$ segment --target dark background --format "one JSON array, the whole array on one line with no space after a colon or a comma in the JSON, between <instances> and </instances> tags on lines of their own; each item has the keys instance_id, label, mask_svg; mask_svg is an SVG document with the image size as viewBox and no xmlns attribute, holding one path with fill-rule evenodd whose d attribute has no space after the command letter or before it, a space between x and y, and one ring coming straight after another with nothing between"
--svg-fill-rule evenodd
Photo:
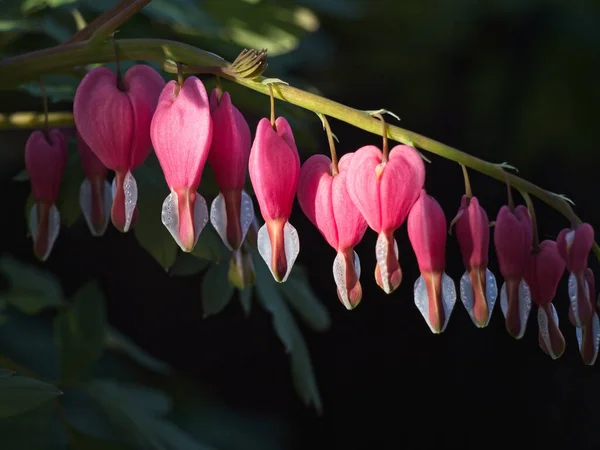
<instances>
[{"instance_id":1,"label":"dark background","mask_svg":"<svg viewBox=\"0 0 600 450\"><path fill-rule=\"evenodd\" d=\"M337 299L331 273L334 252L296 206L291 222L298 228L303 246L298 261L307 267L313 288L333 315L331 330L318 334L304 328L324 402L322 418L302 405L293 389L287 358L270 324L270 316L257 306L246 319L237 301L209 321L202 321L198 278L172 279L137 245L132 235L121 235L112 228L102 243L87 237L83 229L62 234L48 264L72 291L85 280L98 277L106 291L111 322L156 356L200 380L229 405L251 413L278 416L290 422L295 429L288 448L341 448L348 449L395 448L597 448L600 443L600 371L581 363L574 330L567 319L566 275L554 299L567 343L566 353L555 362L538 348L536 314L532 311L527 334L518 342L507 334L498 304L488 328L476 330L459 300L444 334L433 336L412 302L412 286L419 272L403 226L396 234L404 276L401 287L389 297L379 289L373 279L375 234L369 230L357 250L362 260L364 299L357 309L348 313ZM509 163L519 168L519 175L554 192L563 193L575 201L577 214L595 227L600 223L598 204L597 152L600 94L600 4L595 1L426 1L358 0L359 12L343 17L320 12L321 32L326 34L330 52L291 70L289 75L315 85L324 96L361 109L387 108L401 117L400 125L488 160ZM439 200L450 222L457 210L464 190L460 166L428 154L426 189ZM492 221L507 197L504 184L471 172L472 187ZM23 258L30 258L31 245L24 235L24 217L4 218L11 230L2 239L3 248ZM342 154L372 143L379 145L379 138L332 120ZM540 237L553 239L569 222L544 205L536 202ZM28 192L26 186L4 183L4 211L19 214ZM464 271L454 236L447 239L447 273L457 281ZM318 147L303 150L327 152L326 139L317 120L309 125ZM492 248L489 269L499 274ZM248 114L253 129L260 115ZM256 94L256 101L267 105L267 99ZM590 265L597 273L598 263L590 257ZM310 36L300 46L310 46Z\"/></svg>"}]
</instances>

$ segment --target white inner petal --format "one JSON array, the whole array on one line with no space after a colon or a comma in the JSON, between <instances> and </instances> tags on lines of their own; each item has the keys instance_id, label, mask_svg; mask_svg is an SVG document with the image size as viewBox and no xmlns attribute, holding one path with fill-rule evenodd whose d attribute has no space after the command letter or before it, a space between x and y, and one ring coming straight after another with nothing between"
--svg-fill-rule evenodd
<instances>
[{"instance_id":1,"label":"white inner petal","mask_svg":"<svg viewBox=\"0 0 600 450\"><path fill-rule=\"evenodd\" d=\"M538 306L538 325L541 337L547 349L549 354L553 359L558 359L554 352L551 343L549 328L549 320L553 319L548 318L544 308ZM559 321L554 305L550 304L553 316L554 321L558 327Z\"/></svg>"},{"instance_id":2,"label":"white inner petal","mask_svg":"<svg viewBox=\"0 0 600 450\"><path fill-rule=\"evenodd\" d=\"M50 254L58 236L60 231L60 214L55 204L52 204L49 211L48 230L48 245L45 253L41 258L42 261L46 261ZM37 206L35 203L30 210L29 219L29 229L35 244L39 225L39 220L37 210Z\"/></svg>"},{"instance_id":3,"label":"white inner petal","mask_svg":"<svg viewBox=\"0 0 600 450\"><path fill-rule=\"evenodd\" d=\"M103 236L110 220L111 207L112 203L112 191L111 186L108 181L104 182L103 202L104 214L104 222L99 229L96 229L93 224L93 213L92 215L93 196L92 187L90 181L86 178L82 183L80 190L80 194L79 198L80 202L80 206L85 220L92 236Z\"/></svg>"},{"instance_id":4,"label":"white inner petal","mask_svg":"<svg viewBox=\"0 0 600 450\"><path fill-rule=\"evenodd\" d=\"M346 266L345 259L344 255L340 252L338 252L334 260L333 265L333 274L334 280L341 298L342 303L348 310L352 309L348 296L346 281Z\"/></svg>"},{"instance_id":5,"label":"white inner petal","mask_svg":"<svg viewBox=\"0 0 600 450\"><path fill-rule=\"evenodd\" d=\"M300 250L299 238L296 229L288 222L286 222L283 229L284 237L284 247L287 266L287 270L281 282L285 282L289 275ZM276 279L271 263L272 261L272 248L266 224L265 224L258 230L257 241L257 246L259 253L269 268L274 278Z\"/></svg>"},{"instance_id":6,"label":"white inner petal","mask_svg":"<svg viewBox=\"0 0 600 450\"><path fill-rule=\"evenodd\" d=\"M518 339L522 338L526 330L527 321L531 310L531 299L529 287L523 279L519 285L518 293L520 329L519 334L514 338ZM506 290L506 283L503 283L500 294L500 304L503 315L506 319L508 308L508 302Z\"/></svg>"},{"instance_id":7,"label":"white inner petal","mask_svg":"<svg viewBox=\"0 0 600 450\"><path fill-rule=\"evenodd\" d=\"M186 249L181 243L179 235L179 221L178 196L175 191L172 191L165 199L162 206L161 219L163 224L170 233L176 242L184 252L188 252L194 249ZM205 199L198 193L196 193L193 214L194 240L194 246L195 246L201 233L208 221L208 211Z\"/></svg>"},{"instance_id":8,"label":"white inner petal","mask_svg":"<svg viewBox=\"0 0 600 450\"><path fill-rule=\"evenodd\" d=\"M580 328L584 326L583 322L581 320L578 307L578 291L577 280L576 276L571 272L568 279L568 294L570 302L570 307L572 311L576 327ZM586 280L584 280L585 295L589 298L589 288L588 284Z\"/></svg>"},{"instance_id":9,"label":"white inner petal","mask_svg":"<svg viewBox=\"0 0 600 450\"><path fill-rule=\"evenodd\" d=\"M457 296L454 282L445 272L442 276L442 303L444 311L445 320L441 328L440 333L445 330L455 305ZM426 284L422 275L416 281L414 287L414 302L418 309L421 313L432 333L438 333L432 326L429 315L429 300Z\"/></svg>"},{"instance_id":10,"label":"white inner petal","mask_svg":"<svg viewBox=\"0 0 600 450\"><path fill-rule=\"evenodd\" d=\"M133 215L138 199L138 194L137 185L135 179L129 170L124 177L123 185L124 195L125 219L125 223L123 232L127 232L130 228ZM115 198L116 194L116 177L113 178L111 190L112 198Z\"/></svg>"}]
</instances>

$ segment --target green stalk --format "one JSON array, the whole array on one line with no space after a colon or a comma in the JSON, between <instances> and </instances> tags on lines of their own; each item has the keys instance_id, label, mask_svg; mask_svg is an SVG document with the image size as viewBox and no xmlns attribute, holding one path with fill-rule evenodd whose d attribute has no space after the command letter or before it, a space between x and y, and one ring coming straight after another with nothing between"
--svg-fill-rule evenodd
<instances>
[{"instance_id":1,"label":"green stalk","mask_svg":"<svg viewBox=\"0 0 600 450\"><path fill-rule=\"evenodd\" d=\"M62 45L10 58L0 62L0 90L12 89L23 83L37 79L42 75L52 73L62 73L71 71L73 67L96 63L106 63L114 60L114 50L111 41L92 43L86 41ZM531 194L555 209L572 222L579 224L580 220L574 213L568 202L563 198L511 173L506 172L502 164L491 163L419 134L393 125L388 125L388 138L398 142L416 147L463 165L503 182L507 182L518 190ZM204 66L212 69L207 72L218 72L220 76L265 95L270 95L268 85L262 84L263 77L251 79L243 78L218 69L231 66L226 60L214 54L180 42L156 39L120 39L118 43L121 60L137 60L154 61L161 64L168 70L172 71L172 60L191 66ZM273 89L273 95L279 99L317 113L332 117L374 134L382 136L381 122L367 113L317 95L283 84L276 84ZM594 252L600 260L600 247L594 243Z\"/></svg>"}]
</instances>

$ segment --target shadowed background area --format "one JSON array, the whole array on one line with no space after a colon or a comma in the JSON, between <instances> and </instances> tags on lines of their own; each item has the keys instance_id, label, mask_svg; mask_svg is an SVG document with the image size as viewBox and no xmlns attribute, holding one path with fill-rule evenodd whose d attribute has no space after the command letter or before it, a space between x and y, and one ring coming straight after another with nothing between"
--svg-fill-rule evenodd
<instances>
[{"instance_id":1,"label":"shadowed background area","mask_svg":"<svg viewBox=\"0 0 600 450\"><path fill-rule=\"evenodd\" d=\"M444 334L432 335L413 303L412 290L419 271L403 225L396 234L404 280L398 290L387 297L373 280L375 233L369 230L357 249L362 265L363 302L353 311L347 311L337 299L331 269L335 254L296 205L290 222L298 229L302 246L298 262L306 267L312 288L331 314L331 328L321 334L302 326L323 400L323 416L303 406L294 390L288 359L272 327L270 315L256 304L247 318L238 302L232 302L220 313L204 321L200 295L202 276L172 278L137 244L133 234L122 235L111 227L102 241L91 237L81 221L61 235L47 265L58 276L69 294L87 280L98 278L105 294L109 321L149 352L195 380L223 404L247 418L266 418L260 426L248 421L244 427L258 434L283 434L272 448L477 448L488 445L591 449L600 441L600 371L581 362L574 329L567 320L568 301L566 276L562 279L555 301L568 349L556 362L539 350L534 310L525 337L517 342L507 334L498 304L487 329L476 329L459 300ZM268 47L272 56L266 74L362 110L386 108L401 117L400 125L492 162L507 162L519 169L519 175L551 191L564 194L575 202L578 215L596 228L600 224L597 141L600 67L600 3L593 1L500 0L487 2L430 0L178 1L154 1L150 12L137 17L120 29L119 37L149 37L177 39L234 59L241 46ZM29 190L27 183L13 183L9 178L22 169L22 146L29 133L9 131L0 134L3 202L1 249L23 260L33 260L23 209ZM458 209L464 188L460 166L428 153L426 189L441 203L449 223ZM315 152L328 153L327 140L316 115L276 102L278 114L289 116L303 160ZM88 20L110 5L86 1L35 11L36 27L48 27L58 42L75 30L69 8L79 6ZM506 185L470 171L472 188L492 221L506 200ZM247 119L253 132L259 119L268 113L268 98L225 82L224 86ZM331 119L340 154L367 144L381 145L381 138ZM0 112L41 109L32 84L26 92L1 92ZM553 239L569 222L540 202L535 202L540 237ZM448 236L447 273L457 282L464 271L455 237ZM42 33L16 39L5 55L48 46ZM53 110L68 110L71 85L57 95ZM494 253L491 247L490 268L500 280ZM590 257L590 267L597 272L597 261ZM248 449L243 443L224 448ZM0 39L12 39L7 31Z\"/></svg>"}]
</instances>

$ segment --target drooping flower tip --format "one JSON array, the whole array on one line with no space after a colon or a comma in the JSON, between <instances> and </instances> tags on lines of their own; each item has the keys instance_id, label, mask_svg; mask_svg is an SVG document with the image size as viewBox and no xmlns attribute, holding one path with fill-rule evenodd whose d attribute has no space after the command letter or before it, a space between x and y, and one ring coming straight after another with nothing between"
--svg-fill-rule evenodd
<instances>
[{"instance_id":1,"label":"drooping flower tip","mask_svg":"<svg viewBox=\"0 0 600 450\"><path fill-rule=\"evenodd\" d=\"M301 169L297 195L300 206L305 214L321 233L330 246L336 250L337 254L333 264L333 275L337 288L338 297L344 306L350 310L356 307L362 298L362 288L359 281L360 273L360 261L353 249L361 240L367 228L366 222L359 211L350 199L347 189L347 168L353 154L346 154L340 160L338 166L338 173L334 176L332 161L324 155L313 155L302 165Z\"/></svg>"},{"instance_id":2,"label":"drooping flower tip","mask_svg":"<svg viewBox=\"0 0 600 450\"><path fill-rule=\"evenodd\" d=\"M39 259L44 261L48 258L60 231L60 215L55 203L59 195L60 185L68 155L67 144L64 135L58 129L52 129L47 134L41 131L35 131L30 135L25 148L25 165L28 172L31 184L32 194L35 203L32 207L29 214L29 228L34 244L34 252Z\"/></svg>"},{"instance_id":3,"label":"drooping flower tip","mask_svg":"<svg viewBox=\"0 0 600 450\"><path fill-rule=\"evenodd\" d=\"M224 244L231 250L239 249L243 242L254 217L254 212L252 200L243 189L245 184L251 145L251 135L249 127L241 112L232 104L230 95L225 91L218 100L218 89L213 89L210 98L210 106L213 125L212 141L208 161L214 173L220 192L211 205L210 216L211 223L220 236Z\"/></svg>"},{"instance_id":4,"label":"drooping flower tip","mask_svg":"<svg viewBox=\"0 0 600 450\"><path fill-rule=\"evenodd\" d=\"M456 217L456 233L466 271L460 279L460 293L461 299L473 322L478 327L482 328L488 325L497 297L497 287L495 277L487 267L488 261L489 235L489 221L486 212L480 205L476 197L463 196L459 210Z\"/></svg>"},{"instance_id":5,"label":"drooping flower tip","mask_svg":"<svg viewBox=\"0 0 600 450\"><path fill-rule=\"evenodd\" d=\"M255 138L252 145L249 161L249 174L262 216L266 223L260 228L257 238L257 246L260 254L269 267L276 281L283 282L287 279L300 249L298 236L294 227L288 222L296 193L300 172L300 160L291 129L284 117L278 117L273 127L268 119L264 118L258 124Z\"/></svg>"},{"instance_id":6,"label":"drooping flower tip","mask_svg":"<svg viewBox=\"0 0 600 450\"><path fill-rule=\"evenodd\" d=\"M361 148L355 152L348 168L347 185L350 197L370 227L379 234L376 246L376 264L375 277L379 286L388 294L394 291L401 282L402 274L398 259L397 244L393 235L395 230L402 225L418 197L424 183L425 169L422 159L414 148L403 145L392 147L387 161L384 161L382 150L370 145Z\"/></svg>"},{"instance_id":7,"label":"drooping flower tip","mask_svg":"<svg viewBox=\"0 0 600 450\"><path fill-rule=\"evenodd\" d=\"M532 222L528 209L523 205L517 206L514 210L505 205L499 210L494 228L494 242L500 271L504 279L500 292L500 304L505 320L505 326L510 335L519 340L524 335L531 308L531 297L529 287L523 278L530 256L533 238Z\"/></svg>"},{"instance_id":8,"label":"drooping flower tip","mask_svg":"<svg viewBox=\"0 0 600 450\"><path fill-rule=\"evenodd\" d=\"M203 84L198 78L192 76L187 78L180 88L174 80L167 83L160 95L157 108L151 123L150 134L153 145L167 183L171 192L164 201L161 215L163 223L183 251L190 252L194 247L202 230L208 221L208 209L205 200L197 191L205 164L209 154L213 133L213 128L208 97Z\"/></svg>"},{"instance_id":9,"label":"drooping flower tip","mask_svg":"<svg viewBox=\"0 0 600 450\"><path fill-rule=\"evenodd\" d=\"M456 302L456 292L454 282L445 272L445 256L446 234L447 227L445 215L439 203L423 189L418 199L411 209L408 218L408 233L411 244L416 255L421 275L415 283L414 292L414 300L416 305L433 333L440 333L444 331Z\"/></svg>"},{"instance_id":10,"label":"drooping flower tip","mask_svg":"<svg viewBox=\"0 0 600 450\"><path fill-rule=\"evenodd\" d=\"M87 73L79 85L74 98L73 111L75 124L82 138L105 166L117 173L112 186L113 196L113 203L111 211L111 219L116 228L123 232L127 232L135 221L137 198L137 186L131 171L140 166L151 152L150 125L160 93L166 83L160 74L147 65L134 65L124 74L122 86L118 85L116 73L104 67L96 68Z\"/></svg>"},{"instance_id":11,"label":"drooping flower tip","mask_svg":"<svg viewBox=\"0 0 600 450\"><path fill-rule=\"evenodd\" d=\"M77 145L83 169L86 177L81 184L79 197L82 213L90 231L93 236L102 236L106 231L110 217L110 213L112 205L112 193L111 186L106 179L108 173L108 169L99 159L83 139L79 133L77 133Z\"/></svg>"}]
</instances>

